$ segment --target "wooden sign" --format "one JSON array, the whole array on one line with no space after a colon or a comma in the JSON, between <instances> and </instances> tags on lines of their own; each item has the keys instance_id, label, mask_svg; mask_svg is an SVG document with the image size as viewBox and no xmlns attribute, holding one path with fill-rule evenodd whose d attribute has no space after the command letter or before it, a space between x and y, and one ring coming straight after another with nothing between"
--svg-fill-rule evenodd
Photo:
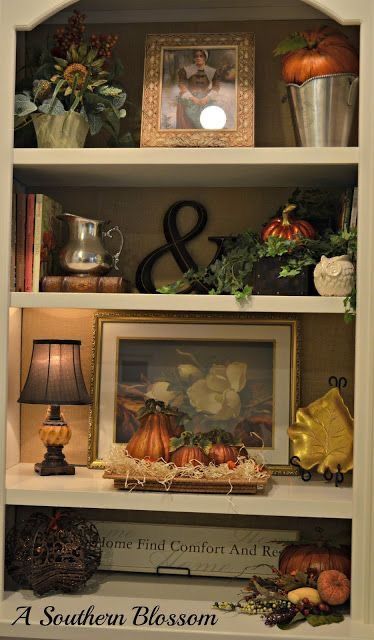
<instances>
[{"instance_id":1,"label":"wooden sign","mask_svg":"<svg viewBox=\"0 0 374 640\"><path fill-rule=\"evenodd\" d=\"M269 575L273 567L278 567L279 556L285 545L298 539L299 535L298 531L248 529L240 528L210 527L135 523L99 522L95 522L101 538L102 554L100 569L107 570L154 573L163 573L246 578L253 575Z\"/></svg>"}]
</instances>

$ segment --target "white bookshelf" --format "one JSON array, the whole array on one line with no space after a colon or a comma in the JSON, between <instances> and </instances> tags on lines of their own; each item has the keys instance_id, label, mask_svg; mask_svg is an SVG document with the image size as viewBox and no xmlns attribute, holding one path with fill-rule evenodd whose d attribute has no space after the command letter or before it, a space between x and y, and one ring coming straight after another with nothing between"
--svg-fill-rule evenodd
<instances>
[{"instance_id":1,"label":"white bookshelf","mask_svg":"<svg viewBox=\"0 0 374 640\"><path fill-rule=\"evenodd\" d=\"M77 293L15 293L11 293L10 306L16 308L77 308L96 309L101 308L123 310L156 311L185 311L208 312L301 313L334 314L344 314L344 299L313 296L251 296L246 302L239 302L232 296L153 294L112 294L90 293L81 294Z\"/></svg>"},{"instance_id":2,"label":"white bookshelf","mask_svg":"<svg viewBox=\"0 0 374 640\"><path fill-rule=\"evenodd\" d=\"M0 549L4 547L5 508L53 506L184 513L226 514L344 519L352 521L352 614L342 624L313 629L307 625L285 632L266 628L260 619L237 614L218 613L219 623L205 635L211 640L257 638L367 640L374 638L374 523L370 509L374 496L374 477L372 473L374 394L374 226L373 157L374 139L372 34L374 30L373 0L234 0L230 5L224 0L107 0L84 0L83 9L91 12L91 21L97 23L227 20L265 20L318 18L322 13L344 24L361 25L360 40L361 51L359 148L148 149L84 149L73 150L13 149L13 112L15 29L28 30L48 19L57 22L57 12L74 4L73 0L1 0L0 55L6 63L2 80L3 98L0 102L0 119L3 130L0 180L2 269L0 273L0 403L3 424L9 423L7 443L5 429L0 433L0 450L4 453L0 465ZM360 217L358 278L359 290L356 339L355 448L354 485L337 488L318 480L305 485L299 478L275 478L268 489L256 496L225 496L135 492L120 492L98 471L78 467L76 477L41 478L33 473L32 465L19 463L20 449L15 398L19 382L20 318L23 309L41 308L64 309L72 308L146 310L336 314L336 322L342 322L343 300L339 298L258 296L241 305L231 296L152 296L136 294L81 294L9 293L10 220L12 175L27 187L170 187L171 179L175 187L283 187L294 186L337 187L355 184L358 176ZM147 606L160 603L164 611L181 610L210 613L212 600L236 598L240 584L224 581L100 573L87 591L77 596L55 596L47 599L61 612L76 611L92 604L99 610L129 610L141 600ZM3 561L0 567L0 637L51 638L51 630L38 624L45 599L35 599L30 592L3 590ZM170 630L126 626L126 638L164 640L166 635L187 640L199 640L203 636L198 628ZM108 640L119 637L119 629L53 627L53 637L70 639L96 636ZM34 607L32 626L9 625L17 605ZM9 387L11 409L7 411L8 354L12 381ZM12 467L5 471L5 452L7 444ZM8 340L9 307L12 331Z\"/></svg>"}]
</instances>

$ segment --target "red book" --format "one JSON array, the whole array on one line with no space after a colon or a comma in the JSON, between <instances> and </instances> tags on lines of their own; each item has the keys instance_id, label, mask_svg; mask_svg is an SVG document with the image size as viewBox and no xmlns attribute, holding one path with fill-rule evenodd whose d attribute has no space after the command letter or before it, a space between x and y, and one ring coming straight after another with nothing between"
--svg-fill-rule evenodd
<instances>
[{"instance_id":1,"label":"red book","mask_svg":"<svg viewBox=\"0 0 374 640\"><path fill-rule=\"evenodd\" d=\"M16 234L16 291L20 292L24 291L25 277L25 244L26 210L27 196L21 192L16 195L17 211Z\"/></svg>"},{"instance_id":2,"label":"red book","mask_svg":"<svg viewBox=\"0 0 374 640\"><path fill-rule=\"evenodd\" d=\"M25 254L25 283L24 292L32 292L33 288L33 258L34 236L35 203L35 194L28 194L27 199L26 231Z\"/></svg>"}]
</instances>

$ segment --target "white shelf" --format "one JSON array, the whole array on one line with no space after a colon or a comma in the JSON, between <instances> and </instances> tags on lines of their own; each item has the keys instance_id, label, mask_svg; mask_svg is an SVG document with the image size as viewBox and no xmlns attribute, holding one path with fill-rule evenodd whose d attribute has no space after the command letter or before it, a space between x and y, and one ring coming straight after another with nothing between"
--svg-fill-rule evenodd
<instances>
[{"instance_id":1,"label":"white shelf","mask_svg":"<svg viewBox=\"0 0 374 640\"><path fill-rule=\"evenodd\" d=\"M188 149L184 148L96 149L91 148L77 149L14 149L14 176L21 182L29 186L46 187L61 186L94 187L169 187L172 179L173 186L216 187L256 187L315 186L321 188L331 186L348 186L354 184L357 178L357 168L359 153L357 148L226 148L214 149L208 148Z\"/></svg>"},{"instance_id":2,"label":"white shelf","mask_svg":"<svg viewBox=\"0 0 374 640\"><path fill-rule=\"evenodd\" d=\"M213 602L221 600L237 602L246 581L223 579L161 576L126 574L110 574L99 571L88 583L85 592L75 595L52 595L47 598L36 598L31 591L6 592L5 601L0 604L0 634L9 637L21 637L47 639L53 638L71 640L72 637L90 640L94 637L107 640L116 640L124 633L127 640L164 640L168 637L184 640L201 640L205 635L211 640L228 640L254 638L305 640L372 640L374 636L373 627L352 623L348 615L343 623L314 628L305 623L287 632L265 626L260 616L249 616L234 612L223 612L213 609ZM46 606L55 608L54 614L78 614L83 610L87 610L93 604L95 613L121 613L128 618L124 626L61 626L46 627L40 626L40 619L47 620L43 610ZM216 625L200 626L135 626L136 607L149 607L149 614L156 606L167 617L172 613L177 614L216 615ZM14 626L9 625L23 611L15 608L31 606L30 626L26 626L24 620Z\"/></svg>"},{"instance_id":3,"label":"white shelf","mask_svg":"<svg viewBox=\"0 0 374 640\"><path fill-rule=\"evenodd\" d=\"M17 293L11 293L10 307L19 308L67 308L106 309L152 311L237 312L322 313L339 314L344 313L344 303L342 298L311 296L253 296L246 302L237 302L234 296L185 295L143 294L53 293Z\"/></svg>"},{"instance_id":4,"label":"white shelf","mask_svg":"<svg viewBox=\"0 0 374 640\"><path fill-rule=\"evenodd\" d=\"M352 488L348 485L337 488L322 481L314 480L307 484L295 477L274 477L267 489L254 496L240 495L183 494L161 491L156 493L139 491L130 492L115 490L112 481L103 479L103 471L77 467L75 476L40 477L34 472L32 464L23 463L14 466L7 471L6 482L6 503L10 505L21 505L115 509L193 513L204 513L281 516L350 519L352 515Z\"/></svg>"}]
</instances>

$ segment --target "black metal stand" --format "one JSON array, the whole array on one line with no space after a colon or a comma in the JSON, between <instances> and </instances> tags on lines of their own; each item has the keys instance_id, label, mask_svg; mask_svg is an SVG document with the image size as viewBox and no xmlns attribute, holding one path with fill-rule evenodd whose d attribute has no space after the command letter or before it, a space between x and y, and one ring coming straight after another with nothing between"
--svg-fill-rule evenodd
<instances>
[{"instance_id":1,"label":"black metal stand","mask_svg":"<svg viewBox=\"0 0 374 640\"><path fill-rule=\"evenodd\" d=\"M290 464L298 469L299 475L304 482L310 481L312 477L312 473L301 466L299 456L294 456L290 458ZM323 475L325 481L330 482L334 479L335 487L339 487L344 481L344 475L341 471L341 466L337 465L338 470L336 473L332 473L328 468Z\"/></svg>"},{"instance_id":2,"label":"black metal stand","mask_svg":"<svg viewBox=\"0 0 374 640\"><path fill-rule=\"evenodd\" d=\"M303 468L300 463L300 458L299 460L298 456L294 456L290 458L290 464L296 468L298 469L298 471L299 475L304 482L307 482L311 480L312 475L310 471L303 469Z\"/></svg>"}]
</instances>

